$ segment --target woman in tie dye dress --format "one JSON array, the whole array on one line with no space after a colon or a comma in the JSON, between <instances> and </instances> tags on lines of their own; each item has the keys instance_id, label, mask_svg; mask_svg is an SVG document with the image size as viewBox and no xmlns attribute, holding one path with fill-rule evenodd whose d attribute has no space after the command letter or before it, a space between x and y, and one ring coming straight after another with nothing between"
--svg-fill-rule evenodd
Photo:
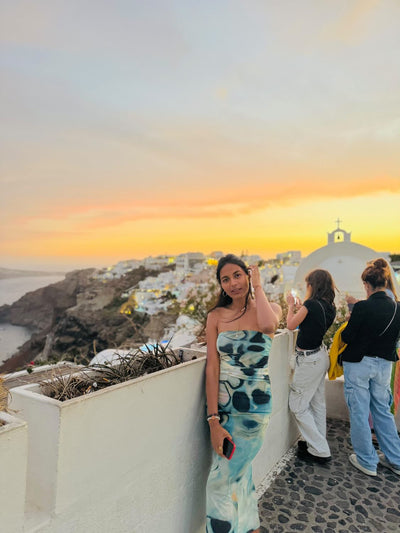
<instances>
[{"instance_id":1,"label":"woman in tie dye dress","mask_svg":"<svg viewBox=\"0 0 400 533\"><path fill-rule=\"evenodd\" d=\"M258 267L254 266L247 268L243 261L230 253L220 259L217 268L217 277L221 290L217 304L208 314L206 330L207 342L206 388L208 420L213 451L213 460L207 484L207 533L258 533L260 524L255 489L252 477L252 461L261 447L271 411L271 390L268 369L268 359L273 336L282 314L280 306L269 302L263 290ZM232 439L237 447L230 461L223 454L223 442L225 437Z\"/></svg>"}]
</instances>

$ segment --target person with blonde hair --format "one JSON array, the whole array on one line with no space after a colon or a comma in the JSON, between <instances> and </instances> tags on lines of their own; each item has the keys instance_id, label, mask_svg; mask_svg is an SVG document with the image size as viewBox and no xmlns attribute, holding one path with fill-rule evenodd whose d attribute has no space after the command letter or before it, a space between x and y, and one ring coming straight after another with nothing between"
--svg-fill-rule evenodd
<instances>
[{"instance_id":1,"label":"person with blonde hair","mask_svg":"<svg viewBox=\"0 0 400 533\"><path fill-rule=\"evenodd\" d=\"M371 260L367 262L367 266L371 265L381 269L385 279L385 292L393 301L398 302L399 298L397 293L393 276L388 262L383 258L376 258L378 259ZM391 410L393 414L396 414L398 406L400 402L400 361L392 365L391 384L391 390L393 397L393 402ZM349 312L351 312L355 303L359 300L349 295L346 296L346 301L349 307ZM372 417L370 413L369 418L369 424L372 432L374 432L373 427ZM397 345L397 350L399 351L399 345Z\"/></svg>"},{"instance_id":2,"label":"person with blonde hair","mask_svg":"<svg viewBox=\"0 0 400 533\"><path fill-rule=\"evenodd\" d=\"M370 261L366 264L375 266L378 268L382 269L385 279L385 289L387 294L395 301L399 301L399 298L397 294L395 286L394 281L390 268L389 263L383 258L379 258Z\"/></svg>"},{"instance_id":3,"label":"person with blonde hair","mask_svg":"<svg viewBox=\"0 0 400 533\"><path fill-rule=\"evenodd\" d=\"M388 268L382 261L376 260L367 265L361 276L366 293L367 299L355 303L346 328L342 332L342 339L347 345L342 354L345 399L349 409L351 439L354 453L349 456L350 463L366 475L376 476L378 462L400 476L400 441L393 415L390 411L392 400L390 385L392 366L397 359L396 345L400 336L400 304L387 294ZM378 455L373 445L368 417L370 412L372 416L373 426L379 446L382 453Z\"/></svg>"},{"instance_id":4,"label":"person with blonde hair","mask_svg":"<svg viewBox=\"0 0 400 533\"><path fill-rule=\"evenodd\" d=\"M383 274L385 278L385 290L388 295L395 301L399 301L393 277L390 268L389 263L383 258L376 258L378 259L371 260L367 262L367 266L372 265L382 269ZM349 305L350 310L352 310L353 305L359 300L350 295L346 295L346 301Z\"/></svg>"}]
</instances>

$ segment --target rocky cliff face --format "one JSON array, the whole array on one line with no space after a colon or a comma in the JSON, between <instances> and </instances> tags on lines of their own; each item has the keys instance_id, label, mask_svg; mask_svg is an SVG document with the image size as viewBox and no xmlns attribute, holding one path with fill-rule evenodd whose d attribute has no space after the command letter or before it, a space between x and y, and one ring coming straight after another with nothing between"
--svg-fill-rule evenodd
<instances>
[{"instance_id":1,"label":"rocky cliff face","mask_svg":"<svg viewBox=\"0 0 400 533\"><path fill-rule=\"evenodd\" d=\"M36 333L51 327L68 308L76 305L79 292L87 289L96 282L92 279L95 269L86 269L68 273L63 281L58 282L28 293L11 305L4 305L0 307L0 322L7 322L15 325L27 327Z\"/></svg>"},{"instance_id":2,"label":"rocky cliff face","mask_svg":"<svg viewBox=\"0 0 400 533\"><path fill-rule=\"evenodd\" d=\"M99 351L106 348L116 348L125 345L131 347L148 339L145 328L151 318L144 314L134 313L128 316L122 315L119 310L122 303L121 294L129 288L135 286L148 276L158 274L141 267L134 270L117 280L103 281L94 278L95 269L80 270L69 273L64 280L29 293L13 304L0 307L0 321L30 328L33 333L31 339L14 355L0 366L0 372L9 372L24 366L28 362L36 359L55 361L62 359L68 359L86 363ZM175 321L176 315L170 317L170 323Z\"/></svg>"}]
</instances>

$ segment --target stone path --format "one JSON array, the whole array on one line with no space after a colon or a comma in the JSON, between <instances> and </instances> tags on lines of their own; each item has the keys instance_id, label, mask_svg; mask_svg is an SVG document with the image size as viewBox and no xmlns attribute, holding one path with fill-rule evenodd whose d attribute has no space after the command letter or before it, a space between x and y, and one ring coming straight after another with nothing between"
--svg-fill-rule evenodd
<instances>
[{"instance_id":1,"label":"stone path","mask_svg":"<svg viewBox=\"0 0 400 533\"><path fill-rule=\"evenodd\" d=\"M381 533L400 532L400 477L378 464L378 474L375 478L362 474L349 463L348 457L352 450L349 435L349 423L337 420L328 420L328 439L332 454L332 461L326 465L313 465L300 460L295 456L290 460L258 501L261 521L260 533L286 533L293 532L322 533L355 533L360 532Z\"/></svg>"}]
</instances>

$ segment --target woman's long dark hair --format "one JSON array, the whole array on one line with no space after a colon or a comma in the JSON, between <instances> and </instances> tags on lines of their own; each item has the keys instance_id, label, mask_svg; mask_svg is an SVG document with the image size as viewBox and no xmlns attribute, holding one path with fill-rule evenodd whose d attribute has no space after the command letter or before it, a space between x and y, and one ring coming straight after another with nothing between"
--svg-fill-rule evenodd
<instances>
[{"instance_id":1,"label":"woman's long dark hair","mask_svg":"<svg viewBox=\"0 0 400 533\"><path fill-rule=\"evenodd\" d=\"M317 269L312 271L306 276L305 280L307 284L311 286L311 294L310 299L320 299L324 300L330 304L330 305L334 305L335 291L335 285L333 279L331 275L328 271L321 269Z\"/></svg>"},{"instance_id":2,"label":"woman's long dark hair","mask_svg":"<svg viewBox=\"0 0 400 533\"><path fill-rule=\"evenodd\" d=\"M217 308L222 307L226 307L232 303L232 298L225 293L221 286L221 271L224 266L228 264L236 265L240 267L249 279L248 270L246 264L238 257L233 254L229 254L220 258L218 262L216 273L216 277L218 282L220 286L220 292L216 304L208 311L210 312ZM232 319L235 320L241 317L246 312L249 299L251 292L251 287L249 282L249 288L248 292L246 296L245 305L243 311L239 317Z\"/></svg>"}]
</instances>

